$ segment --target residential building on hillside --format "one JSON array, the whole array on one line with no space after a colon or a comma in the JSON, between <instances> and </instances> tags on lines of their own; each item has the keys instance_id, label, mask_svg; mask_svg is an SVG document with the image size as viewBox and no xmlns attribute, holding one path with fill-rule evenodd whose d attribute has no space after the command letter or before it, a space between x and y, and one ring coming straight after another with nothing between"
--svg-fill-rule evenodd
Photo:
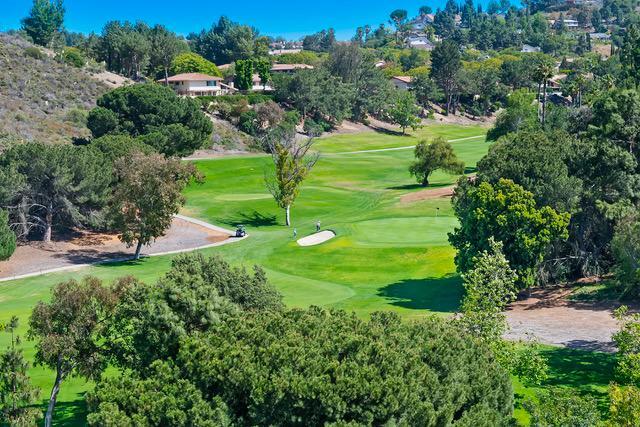
<instances>
[{"instance_id":1,"label":"residential building on hillside","mask_svg":"<svg viewBox=\"0 0 640 427\"><path fill-rule=\"evenodd\" d=\"M407 43L408 47L413 48L430 51L434 49L435 45L427 36L421 35L415 35L407 37Z\"/></svg>"},{"instance_id":2,"label":"residential building on hillside","mask_svg":"<svg viewBox=\"0 0 640 427\"><path fill-rule=\"evenodd\" d=\"M522 47L521 52L526 53L532 53L541 52L541 48L536 46L532 46L527 44L524 44Z\"/></svg>"},{"instance_id":3,"label":"residential building on hillside","mask_svg":"<svg viewBox=\"0 0 640 427\"><path fill-rule=\"evenodd\" d=\"M292 73L292 72L304 69L313 69L314 67L310 65L306 64L273 64L271 69L271 73Z\"/></svg>"},{"instance_id":4,"label":"residential building on hillside","mask_svg":"<svg viewBox=\"0 0 640 427\"><path fill-rule=\"evenodd\" d=\"M167 81L168 85L179 95L188 96L206 96L204 95L214 96L226 94L235 89L223 83L222 78L201 73L184 73L169 77ZM158 83L165 83L165 79L160 79Z\"/></svg>"},{"instance_id":5,"label":"residential building on hillside","mask_svg":"<svg viewBox=\"0 0 640 427\"><path fill-rule=\"evenodd\" d=\"M401 90L409 90L411 87L413 80L414 79L410 76L393 76L391 79L392 84L398 89Z\"/></svg>"}]
</instances>

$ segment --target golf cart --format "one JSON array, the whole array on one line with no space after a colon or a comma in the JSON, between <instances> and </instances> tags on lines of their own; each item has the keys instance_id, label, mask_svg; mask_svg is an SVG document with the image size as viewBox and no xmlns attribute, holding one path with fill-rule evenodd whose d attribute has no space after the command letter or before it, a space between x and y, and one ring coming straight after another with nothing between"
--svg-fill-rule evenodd
<instances>
[{"instance_id":1,"label":"golf cart","mask_svg":"<svg viewBox=\"0 0 640 427\"><path fill-rule=\"evenodd\" d=\"M245 227L244 225L238 225L235 232L235 237L241 238L246 236L246 232Z\"/></svg>"}]
</instances>

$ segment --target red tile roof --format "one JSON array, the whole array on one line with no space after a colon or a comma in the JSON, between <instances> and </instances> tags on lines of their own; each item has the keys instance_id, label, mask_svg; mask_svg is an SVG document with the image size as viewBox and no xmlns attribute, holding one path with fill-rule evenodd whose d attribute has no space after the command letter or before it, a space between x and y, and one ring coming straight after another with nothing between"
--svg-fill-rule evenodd
<instances>
[{"instance_id":1,"label":"red tile roof","mask_svg":"<svg viewBox=\"0 0 640 427\"><path fill-rule=\"evenodd\" d=\"M212 80L221 81L223 78L208 75L201 73L184 73L169 77L168 80L169 82L178 81L208 81ZM163 82L164 80L163 78L158 81Z\"/></svg>"},{"instance_id":2,"label":"red tile roof","mask_svg":"<svg viewBox=\"0 0 640 427\"><path fill-rule=\"evenodd\" d=\"M410 76L393 76L393 79L395 79L403 82L408 84L412 82L413 80L414 79Z\"/></svg>"}]
</instances>

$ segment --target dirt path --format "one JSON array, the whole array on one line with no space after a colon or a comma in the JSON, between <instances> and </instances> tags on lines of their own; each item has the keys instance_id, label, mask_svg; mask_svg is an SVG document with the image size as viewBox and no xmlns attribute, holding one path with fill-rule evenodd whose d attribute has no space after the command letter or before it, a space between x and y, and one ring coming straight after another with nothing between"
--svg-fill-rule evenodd
<instances>
[{"instance_id":1,"label":"dirt path","mask_svg":"<svg viewBox=\"0 0 640 427\"><path fill-rule=\"evenodd\" d=\"M50 272L70 270L94 264L126 260L131 259L135 248L128 248L120 242L115 234L106 234L83 232L49 244L44 244L40 242L32 242L27 245L19 246L10 260L0 262L0 281L13 280L17 278L34 276ZM241 240L231 237L234 232L197 220L179 215L174 218L171 228L164 235L149 246L144 247L142 251L143 256L155 256L183 252L226 244Z\"/></svg>"},{"instance_id":2,"label":"dirt path","mask_svg":"<svg viewBox=\"0 0 640 427\"><path fill-rule=\"evenodd\" d=\"M572 290L560 288L550 289L534 290L529 298L512 304L506 314L511 330L506 337L510 339L526 339L530 337L535 337L542 343L588 350L594 350L611 352L616 350L612 341L612 336L618 329L618 325L613 315L613 311L622 304L613 301L607 302L573 301L567 298Z\"/></svg>"}]
</instances>

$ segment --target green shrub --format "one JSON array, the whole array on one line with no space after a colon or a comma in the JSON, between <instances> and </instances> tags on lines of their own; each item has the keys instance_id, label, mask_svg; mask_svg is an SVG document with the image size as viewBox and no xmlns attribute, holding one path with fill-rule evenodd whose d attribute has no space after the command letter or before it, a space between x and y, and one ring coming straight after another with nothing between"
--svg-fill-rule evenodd
<instances>
[{"instance_id":1,"label":"green shrub","mask_svg":"<svg viewBox=\"0 0 640 427\"><path fill-rule=\"evenodd\" d=\"M14 252L16 248L16 237L13 231L10 229L8 221L9 221L8 213L4 210L0 210L0 260L5 260L9 258Z\"/></svg>"},{"instance_id":2,"label":"green shrub","mask_svg":"<svg viewBox=\"0 0 640 427\"><path fill-rule=\"evenodd\" d=\"M81 68L85 65L85 60L84 56L80 50L73 47L68 47L70 48L65 48L62 54L62 60L65 64L73 66L77 68Z\"/></svg>"},{"instance_id":3,"label":"green shrub","mask_svg":"<svg viewBox=\"0 0 640 427\"><path fill-rule=\"evenodd\" d=\"M24 51L24 56L39 60L43 60L47 57L45 53L38 48L34 46L30 47L27 47Z\"/></svg>"},{"instance_id":4,"label":"green shrub","mask_svg":"<svg viewBox=\"0 0 640 427\"><path fill-rule=\"evenodd\" d=\"M79 126L86 126L87 122L88 111L78 108L73 108L66 113L64 120L72 123Z\"/></svg>"},{"instance_id":5,"label":"green shrub","mask_svg":"<svg viewBox=\"0 0 640 427\"><path fill-rule=\"evenodd\" d=\"M238 127L241 131L253 136L257 135L258 131L257 118L257 113L252 110L244 112L239 116Z\"/></svg>"}]
</instances>

